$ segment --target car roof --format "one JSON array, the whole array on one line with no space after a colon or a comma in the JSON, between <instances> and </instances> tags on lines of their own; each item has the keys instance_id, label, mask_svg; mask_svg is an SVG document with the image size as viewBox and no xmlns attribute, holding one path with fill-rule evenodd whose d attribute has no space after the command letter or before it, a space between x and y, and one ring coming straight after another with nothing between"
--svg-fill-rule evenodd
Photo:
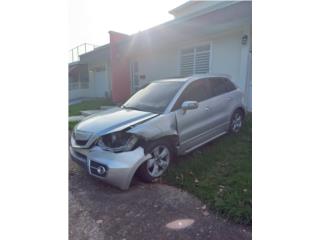
<instances>
[{"instance_id":1,"label":"car roof","mask_svg":"<svg viewBox=\"0 0 320 240\"><path fill-rule=\"evenodd\" d=\"M200 74L194 75L189 77L189 79L195 80L204 78L215 77L223 77L227 78L231 80L231 76L227 74L219 73L212 73L214 74L210 73L212 74Z\"/></svg>"},{"instance_id":2,"label":"car roof","mask_svg":"<svg viewBox=\"0 0 320 240\"><path fill-rule=\"evenodd\" d=\"M227 74L217 73L213 73L215 74L200 74L194 75L187 77L176 77L161 79L152 82L182 82L193 81L204 78L213 77L223 77L227 78L231 80L231 76Z\"/></svg>"},{"instance_id":3,"label":"car roof","mask_svg":"<svg viewBox=\"0 0 320 240\"><path fill-rule=\"evenodd\" d=\"M189 77L176 77L172 78L160 79L159 80L151 81L154 82L184 82L188 80L189 79L191 78Z\"/></svg>"}]
</instances>

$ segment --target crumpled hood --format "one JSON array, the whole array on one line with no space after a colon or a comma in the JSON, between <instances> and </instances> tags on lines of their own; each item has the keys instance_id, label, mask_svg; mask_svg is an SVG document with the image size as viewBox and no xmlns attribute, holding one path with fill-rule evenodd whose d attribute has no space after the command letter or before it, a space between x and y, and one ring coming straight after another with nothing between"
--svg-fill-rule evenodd
<instances>
[{"instance_id":1,"label":"crumpled hood","mask_svg":"<svg viewBox=\"0 0 320 240\"><path fill-rule=\"evenodd\" d=\"M75 129L76 131L87 132L93 133L95 135L99 135L114 131L119 131L125 128L130 126L157 116L158 114L147 112L128 109L118 108L120 107L114 107L114 108L91 115L86 118L76 125Z\"/></svg>"}]
</instances>

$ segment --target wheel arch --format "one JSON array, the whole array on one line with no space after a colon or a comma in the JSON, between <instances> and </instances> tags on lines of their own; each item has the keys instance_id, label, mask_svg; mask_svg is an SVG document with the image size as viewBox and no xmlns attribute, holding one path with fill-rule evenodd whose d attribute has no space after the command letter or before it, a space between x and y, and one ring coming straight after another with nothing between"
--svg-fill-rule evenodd
<instances>
[{"instance_id":1,"label":"wheel arch","mask_svg":"<svg viewBox=\"0 0 320 240\"><path fill-rule=\"evenodd\" d=\"M234 109L231 113L230 118L231 121L232 116L236 111L240 110L243 115L243 119L246 115L246 111L244 107L245 106L238 106L235 108Z\"/></svg>"},{"instance_id":2,"label":"wheel arch","mask_svg":"<svg viewBox=\"0 0 320 240\"><path fill-rule=\"evenodd\" d=\"M143 146L142 146L144 149L146 151L147 147L155 142L162 141L168 142L172 148L173 152L174 150L174 154L176 153L178 144L179 144L179 138L177 134L168 134L170 135L165 135L152 139L149 140L144 142ZM146 153L144 154L148 154L148 152L144 152Z\"/></svg>"},{"instance_id":3,"label":"wheel arch","mask_svg":"<svg viewBox=\"0 0 320 240\"><path fill-rule=\"evenodd\" d=\"M246 114L245 108L242 106L238 106L240 107L236 108L234 112L238 110L240 110L242 113L244 118Z\"/></svg>"}]
</instances>

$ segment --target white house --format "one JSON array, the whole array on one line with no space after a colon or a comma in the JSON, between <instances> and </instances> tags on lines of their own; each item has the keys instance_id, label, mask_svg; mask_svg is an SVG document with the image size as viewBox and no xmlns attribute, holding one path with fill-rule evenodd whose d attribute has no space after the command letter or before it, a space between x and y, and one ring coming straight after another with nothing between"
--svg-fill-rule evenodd
<instances>
[{"instance_id":1,"label":"white house","mask_svg":"<svg viewBox=\"0 0 320 240\"><path fill-rule=\"evenodd\" d=\"M111 95L110 83L108 73L110 72L109 68L110 64L108 64L109 60L109 47L106 45L97 48L91 51L80 56L80 61L74 62L69 64L69 100L73 100L81 98L97 98L110 97Z\"/></svg>"},{"instance_id":2,"label":"white house","mask_svg":"<svg viewBox=\"0 0 320 240\"><path fill-rule=\"evenodd\" d=\"M189 1L169 12L175 16L173 20L139 33L130 36L110 31L110 43L91 52L80 56L80 60L77 64L87 64L88 74L88 84L87 92L81 96L77 95L76 97L102 97L108 95L116 102L120 102L143 86L154 80L171 77L207 73L222 73L229 74L234 82L244 91L247 109L251 111L252 102L251 91L251 50L252 46L251 29L251 1ZM74 97L73 90L70 90L70 98Z\"/></svg>"}]
</instances>

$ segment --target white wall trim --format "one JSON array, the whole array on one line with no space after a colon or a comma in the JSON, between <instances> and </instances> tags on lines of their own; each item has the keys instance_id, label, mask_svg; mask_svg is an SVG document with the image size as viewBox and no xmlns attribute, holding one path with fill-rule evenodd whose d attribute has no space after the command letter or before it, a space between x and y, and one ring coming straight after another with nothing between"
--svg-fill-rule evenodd
<instances>
[{"instance_id":1,"label":"white wall trim","mask_svg":"<svg viewBox=\"0 0 320 240\"><path fill-rule=\"evenodd\" d=\"M250 51L251 39L250 29L249 27L245 27L241 33L241 37L247 34L248 38L246 45L241 45L241 50L240 69L240 82L244 83L243 88L245 95L246 97L248 94L248 82L247 84L248 79L247 74L248 76L248 63ZM241 39L238 40L241 41Z\"/></svg>"}]
</instances>

